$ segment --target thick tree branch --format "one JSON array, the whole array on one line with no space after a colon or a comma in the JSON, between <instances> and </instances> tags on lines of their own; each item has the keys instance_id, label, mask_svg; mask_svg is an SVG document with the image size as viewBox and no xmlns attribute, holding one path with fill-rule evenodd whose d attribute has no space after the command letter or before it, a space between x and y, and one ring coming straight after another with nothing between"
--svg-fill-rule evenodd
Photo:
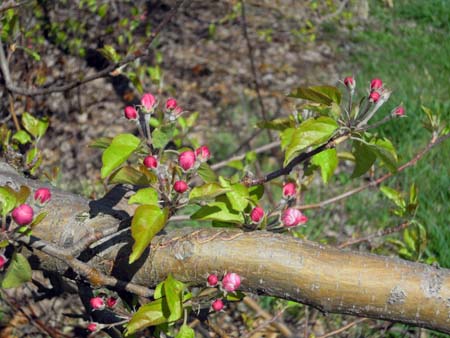
<instances>
[{"instance_id":1,"label":"thick tree branch","mask_svg":"<svg viewBox=\"0 0 450 338\"><path fill-rule=\"evenodd\" d=\"M334 312L406 323L450 333L450 270L391 258L340 250L287 236L260 231L245 233L237 230L211 229L180 229L156 237L152 242L151 247L134 265L128 265L128 259L133 241L126 232L119 232L101 240L82 253L77 259L94 267L103 274L145 287L153 287L171 273L178 279L197 285L204 285L207 275L213 272L221 274L227 271L234 271L243 276L243 290L293 300L314 306L325 312ZM46 209L49 213L45 220L32 231L34 236L55 246L67 249L91 233L115 226L118 231L122 222L107 215L100 215L91 219L80 217L92 211L93 203L71 194L52 189L53 197ZM17 187L24 184L34 188L43 184L22 178L4 163L0 163L0 186L8 182ZM67 264L35 249L34 254L40 268L63 274L67 268ZM105 198L102 203L107 206L102 212L115 208Z\"/></svg>"}]
</instances>

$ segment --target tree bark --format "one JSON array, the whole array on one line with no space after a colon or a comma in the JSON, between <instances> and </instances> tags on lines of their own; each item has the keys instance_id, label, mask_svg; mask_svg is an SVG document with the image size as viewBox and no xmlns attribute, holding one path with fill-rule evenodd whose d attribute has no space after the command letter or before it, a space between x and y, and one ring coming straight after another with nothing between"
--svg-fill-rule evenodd
<instances>
[{"instance_id":1,"label":"tree bark","mask_svg":"<svg viewBox=\"0 0 450 338\"><path fill-rule=\"evenodd\" d=\"M399 259L337 249L287 236L262 231L244 232L238 230L209 228L201 229L175 229L155 237L150 247L136 264L128 265L128 258L133 241L128 230L127 212L133 212L122 200L125 190L118 186L99 201L89 201L75 195L52 188L52 199L45 208L50 214L33 230L33 235L61 248L69 249L86 236L96 231L113 227L116 233L101 240L82 252L78 257L100 271L121 280L152 288L170 273L177 279L203 286L209 273L235 272L243 276L242 289L253 293L270 295L311 305L325 312L341 313L405 323L450 333L450 270L406 261ZM67 274L68 267L63 260L51 257L33 248L28 254L34 268L50 270L62 274ZM0 185L8 184L17 190L22 184L34 189L44 184L27 179L21 176L5 163L0 162Z\"/></svg>"}]
</instances>

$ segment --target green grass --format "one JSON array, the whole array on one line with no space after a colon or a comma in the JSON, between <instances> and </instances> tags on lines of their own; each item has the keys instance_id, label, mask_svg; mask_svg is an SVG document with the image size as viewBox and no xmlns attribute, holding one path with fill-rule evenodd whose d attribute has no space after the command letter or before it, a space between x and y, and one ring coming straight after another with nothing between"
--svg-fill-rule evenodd
<instances>
[{"instance_id":1,"label":"green grass","mask_svg":"<svg viewBox=\"0 0 450 338\"><path fill-rule=\"evenodd\" d=\"M450 122L450 44L447 39L450 34L449 14L450 10L450 1L446 0L402 0L395 0L393 9L382 7L379 2L371 1L371 21L364 27L357 27L350 33L351 53L343 68L346 73L354 73L359 84L368 84L371 78L380 77L393 92L390 100L381 112L386 114L399 103L403 103L406 109L408 118L396 120L377 130L391 139L396 146L402 162L406 161L426 145L431 135L421 127L424 116L420 108L422 104L441 113L443 120ZM448 162L450 151L450 141L446 141L430 153L414 167L408 169L389 182L390 186L407 191L410 184L414 182L418 185L420 193L420 207L416 218L425 225L429 233L429 249L442 266L450 267L450 250L448 244L450 240L449 217L450 205L450 166ZM353 218L367 219L367 216L375 217L373 221L388 219L388 210L378 209L375 216L373 212L367 215L367 206L361 206L357 198L350 200L349 207L353 213Z\"/></svg>"}]
</instances>

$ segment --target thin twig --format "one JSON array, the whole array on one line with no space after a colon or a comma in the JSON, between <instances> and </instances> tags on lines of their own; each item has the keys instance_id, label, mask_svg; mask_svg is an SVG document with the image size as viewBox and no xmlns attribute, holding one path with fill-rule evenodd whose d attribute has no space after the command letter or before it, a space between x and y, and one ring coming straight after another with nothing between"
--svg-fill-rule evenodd
<instances>
[{"instance_id":1,"label":"thin twig","mask_svg":"<svg viewBox=\"0 0 450 338\"><path fill-rule=\"evenodd\" d=\"M393 173L387 173L378 179L354 189L348 191L342 194L326 200L317 203L304 205L298 207L299 210L303 210L321 208L325 206L339 201L349 197L366 189L372 187L376 186L380 184L386 180L394 175ZM427 153L435 146L441 143L450 137L450 133L437 137L433 137L426 147L418 153L409 161L404 164L398 168L396 173L401 172L407 168L414 165Z\"/></svg>"},{"instance_id":2,"label":"thin twig","mask_svg":"<svg viewBox=\"0 0 450 338\"><path fill-rule=\"evenodd\" d=\"M3 75L7 89L21 95L32 96L43 95L56 92L64 92L86 83L106 76L115 70L150 53L150 47L152 43L162 30L175 15L178 10L186 0L179 0L164 18L162 21L152 32L142 48L124 58L120 61L111 64L104 69L96 73L81 80L78 80L71 83L59 86L53 86L46 88L31 89L20 87L13 83L10 76L8 65L6 60L2 42L0 37L0 68L3 74Z\"/></svg>"},{"instance_id":3,"label":"thin twig","mask_svg":"<svg viewBox=\"0 0 450 338\"><path fill-rule=\"evenodd\" d=\"M333 336L338 334L360 323L367 320L367 318L360 318L356 320L336 330L330 332L321 336L320 336L316 338L325 338Z\"/></svg>"},{"instance_id":4,"label":"thin twig","mask_svg":"<svg viewBox=\"0 0 450 338\"><path fill-rule=\"evenodd\" d=\"M367 236L353 239L347 241L337 246L340 249L344 248L348 246L356 244L362 242L371 240L378 237L382 237L391 234L395 232L398 232L408 227L410 223L411 222L405 222L397 226L385 229L381 229L378 231Z\"/></svg>"}]
</instances>

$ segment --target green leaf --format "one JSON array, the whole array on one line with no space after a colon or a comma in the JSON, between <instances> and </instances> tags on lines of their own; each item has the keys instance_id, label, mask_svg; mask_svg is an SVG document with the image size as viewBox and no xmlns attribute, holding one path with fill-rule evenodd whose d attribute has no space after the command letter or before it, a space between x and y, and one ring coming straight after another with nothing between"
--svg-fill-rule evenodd
<instances>
[{"instance_id":1,"label":"green leaf","mask_svg":"<svg viewBox=\"0 0 450 338\"><path fill-rule=\"evenodd\" d=\"M164 283L164 290L166 298L165 299L167 303L170 313L168 320L170 322L180 319L183 313L182 298L183 291L185 287L183 283L173 278L172 274L169 274Z\"/></svg>"},{"instance_id":2,"label":"green leaf","mask_svg":"<svg viewBox=\"0 0 450 338\"><path fill-rule=\"evenodd\" d=\"M156 287L154 291L154 296L153 294L154 299L158 299L163 297L165 296L164 285L165 281L161 282L156 286Z\"/></svg>"},{"instance_id":3,"label":"green leaf","mask_svg":"<svg viewBox=\"0 0 450 338\"><path fill-rule=\"evenodd\" d=\"M139 147L140 141L138 138L131 134L120 134L115 137L112 141L110 145L104 152L102 156L102 161L101 178L107 177L114 170L126 161L131 154Z\"/></svg>"},{"instance_id":4,"label":"green leaf","mask_svg":"<svg viewBox=\"0 0 450 338\"><path fill-rule=\"evenodd\" d=\"M237 212L236 210L232 210L228 203L221 201L217 201L204 206L201 208L192 215L191 214L191 219L196 220L207 220L227 222L234 223L243 223L244 219L241 213Z\"/></svg>"},{"instance_id":5,"label":"green leaf","mask_svg":"<svg viewBox=\"0 0 450 338\"><path fill-rule=\"evenodd\" d=\"M279 118L272 120L268 121L264 120L257 123L257 127L264 129L268 129L282 131L288 128L292 128L295 127L295 122L290 118Z\"/></svg>"},{"instance_id":6,"label":"green leaf","mask_svg":"<svg viewBox=\"0 0 450 338\"><path fill-rule=\"evenodd\" d=\"M120 61L120 55L116 52L115 48L111 45L104 45L103 48L100 48L99 51L103 56L114 63L116 63Z\"/></svg>"},{"instance_id":7,"label":"green leaf","mask_svg":"<svg viewBox=\"0 0 450 338\"><path fill-rule=\"evenodd\" d=\"M249 197L248 188L241 183L231 184L226 180L219 176L219 181L222 187L230 189L232 191L225 193L231 205L232 209L239 211L244 211L248 205L249 201Z\"/></svg>"},{"instance_id":8,"label":"green leaf","mask_svg":"<svg viewBox=\"0 0 450 338\"><path fill-rule=\"evenodd\" d=\"M244 169L244 165L242 161L240 160L233 160L235 161L231 161L226 164L227 166L228 167L233 168L237 170L242 170Z\"/></svg>"},{"instance_id":9,"label":"green leaf","mask_svg":"<svg viewBox=\"0 0 450 338\"><path fill-rule=\"evenodd\" d=\"M18 142L23 145L24 144L30 143L32 140L31 136L25 131L21 130L17 132L12 136L12 139L17 141Z\"/></svg>"},{"instance_id":10,"label":"green leaf","mask_svg":"<svg viewBox=\"0 0 450 338\"><path fill-rule=\"evenodd\" d=\"M126 166L119 169L113 173L110 177L108 181L109 184L130 184L136 186L147 186L150 182L148 177L143 173L130 166Z\"/></svg>"},{"instance_id":11,"label":"green leaf","mask_svg":"<svg viewBox=\"0 0 450 338\"><path fill-rule=\"evenodd\" d=\"M155 326L161 324L166 323L169 315L167 307L163 306L163 298L160 298L144 305L140 307L138 311L133 315L131 319L126 326L126 330L125 334L128 336L147 327L151 326Z\"/></svg>"},{"instance_id":12,"label":"green leaf","mask_svg":"<svg viewBox=\"0 0 450 338\"><path fill-rule=\"evenodd\" d=\"M190 202L206 201L211 200L218 196L228 192L232 190L229 188L224 188L220 185L217 183L204 183L206 184L196 187L194 187L191 191L189 195L189 198Z\"/></svg>"},{"instance_id":13,"label":"green leaf","mask_svg":"<svg viewBox=\"0 0 450 338\"><path fill-rule=\"evenodd\" d=\"M285 152L285 158L284 165L286 165L293 159L308 147L322 144L327 141L338 127L337 123L332 119L328 117L320 117L316 119L309 119L305 121L297 128L292 131L292 129L287 129L280 134L282 147Z\"/></svg>"},{"instance_id":14,"label":"green leaf","mask_svg":"<svg viewBox=\"0 0 450 338\"><path fill-rule=\"evenodd\" d=\"M206 162L205 162L201 164L197 171L198 174L202 179L205 183L210 183L215 182L217 181L217 177L215 173Z\"/></svg>"},{"instance_id":15,"label":"green leaf","mask_svg":"<svg viewBox=\"0 0 450 338\"><path fill-rule=\"evenodd\" d=\"M12 257L10 264L7 270L0 283L0 287L5 289L17 287L31 280L32 275L32 271L29 263L27 259L21 254L15 252Z\"/></svg>"},{"instance_id":16,"label":"green leaf","mask_svg":"<svg viewBox=\"0 0 450 338\"><path fill-rule=\"evenodd\" d=\"M149 245L154 236L165 226L168 218L168 208L160 209L159 206L153 205L142 205L137 208L133 217L131 227L131 231L134 242L129 259L130 264L139 259L142 254Z\"/></svg>"},{"instance_id":17,"label":"green leaf","mask_svg":"<svg viewBox=\"0 0 450 338\"><path fill-rule=\"evenodd\" d=\"M234 291L236 292L228 293L227 292L226 299L229 301L238 301L242 300L245 296L246 295L242 292L240 291Z\"/></svg>"},{"instance_id":18,"label":"green leaf","mask_svg":"<svg viewBox=\"0 0 450 338\"><path fill-rule=\"evenodd\" d=\"M338 159L336 149L329 149L314 155L311 161L314 165L320 166L322 179L325 184L327 184L332 176L338 164Z\"/></svg>"},{"instance_id":19,"label":"green leaf","mask_svg":"<svg viewBox=\"0 0 450 338\"><path fill-rule=\"evenodd\" d=\"M183 324L180 328L179 332L178 333L175 337L176 338L195 338L195 332L192 328L187 325Z\"/></svg>"},{"instance_id":20,"label":"green leaf","mask_svg":"<svg viewBox=\"0 0 450 338\"><path fill-rule=\"evenodd\" d=\"M376 160L376 155L372 147L362 142L354 140L353 145L353 154L355 158L355 167L351 177L354 178L361 176L369 170Z\"/></svg>"},{"instance_id":21,"label":"green leaf","mask_svg":"<svg viewBox=\"0 0 450 338\"><path fill-rule=\"evenodd\" d=\"M258 204L258 202L262 197L264 194L264 185L256 185L248 188L249 196L252 201L256 204Z\"/></svg>"},{"instance_id":22,"label":"green leaf","mask_svg":"<svg viewBox=\"0 0 450 338\"><path fill-rule=\"evenodd\" d=\"M299 98L322 104L329 106L334 102L340 105L341 99L341 94L337 87L331 86L314 86L310 87L300 87L291 92L288 96L295 98Z\"/></svg>"},{"instance_id":23,"label":"green leaf","mask_svg":"<svg viewBox=\"0 0 450 338\"><path fill-rule=\"evenodd\" d=\"M398 191L392 188L386 186L382 186L380 189L381 192L388 198L392 201L399 207L402 209L404 209L406 205L405 201L401 195L402 194Z\"/></svg>"},{"instance_id":24,"label":"green leaf","mask_svg":"<svg viewBox=\"0 0 450 338\"><path fill-rule=\"evenodd\" d=\"M47 216L48 212L42 212L40 213L34 218L32 224L31 222L30 227L33 227L37 225Z\"/></svg>"},{"instance_id":25,"label":"green leaf","mask_svg":"<svg viewBox=\"0 0 450 338\"><path fill-rule=\"evenodd\" d=\"M112 138L110 137L101 137L97 139L96 139L89 143L89 147L94 148L102 149L106 149L111 143L112 142Z\"/></svg>"},{"instance_id":26,"label":"green leaf","mask_svg":"<svg viewBox=\"0 0 450 338\"><path fill-rule=\"evenodd\" d=\"M152 143L154 147L154 148L159 149L163 148L170 142L174 135L175 129L175 124L168 124L170 125L165 125L161 127L154 130L152 134Z\"/></svg>"},{"instance_id":27,"label":"green leaf","mask_svg":"<svg viewBox=\"0 0 450 338\"><path fill-rule=\"evenodd\" d=\"M0 248L4 248L8 246L9 245L9 241L5 239L5 240L0 241Z\"/></svg>"},{"instance_id":28,"label":"green leaf","mask_svg":"<svg viewBox=\"0 0 450 338\"><path fill-rule=\"evenodd\" d=\"M415 183L413 183L410 188L409 199L409 203L413 205L417 205L418 201L418 191L417 187Z\"/></svg>"},{"instance_id":29,"label":"green leaf","mask_svg":"<svg viewBox=\"0 0 450 338\"><path fill-rule=\"evenodd\" d=\"M30 134L36 138L38 138L42 137L45 133L47 129L49 124L48 119L44 118L45 119L39 119L26 112L24 112L21 120L24 127Z\"/></svg>"},{"instance_id":30,"label":"green leaf","mask_svg":"<svg viewBox=\"0 0 450 338\"><path fill-rule=\"evenodd\" d=\"M14 192L11 188L7 187L0 187L0 215L3 216L7 214L12 210L13 210L17 203L16 196Z\"/></svg>"},{"instance_id":31,"label":"green leaf","mask_svg":"<svg viewBox=\"0 0 450 338\"><path fill-rule=\"evenodd\" d=\"M397 166L398 158L395 149L392 144L388 139L384 138L382 139L377 139L375 142L375 152L377 156L389 170L394 174L397 170Z\"/></svg>"},{"instance_id":32,"label":"green leaf","mask_svg":"<svg viewBox=\"0 0 450 338\"><path fill-rule=\"evenodd\" d=\"M143 188L138 190L135 194L131 196L128 202L128 204L141 204L154 205L158 206L159 204L158 203L159 199L158 192L153 188L149 187L147 188Z\"/></svg>"}]
</instances>

